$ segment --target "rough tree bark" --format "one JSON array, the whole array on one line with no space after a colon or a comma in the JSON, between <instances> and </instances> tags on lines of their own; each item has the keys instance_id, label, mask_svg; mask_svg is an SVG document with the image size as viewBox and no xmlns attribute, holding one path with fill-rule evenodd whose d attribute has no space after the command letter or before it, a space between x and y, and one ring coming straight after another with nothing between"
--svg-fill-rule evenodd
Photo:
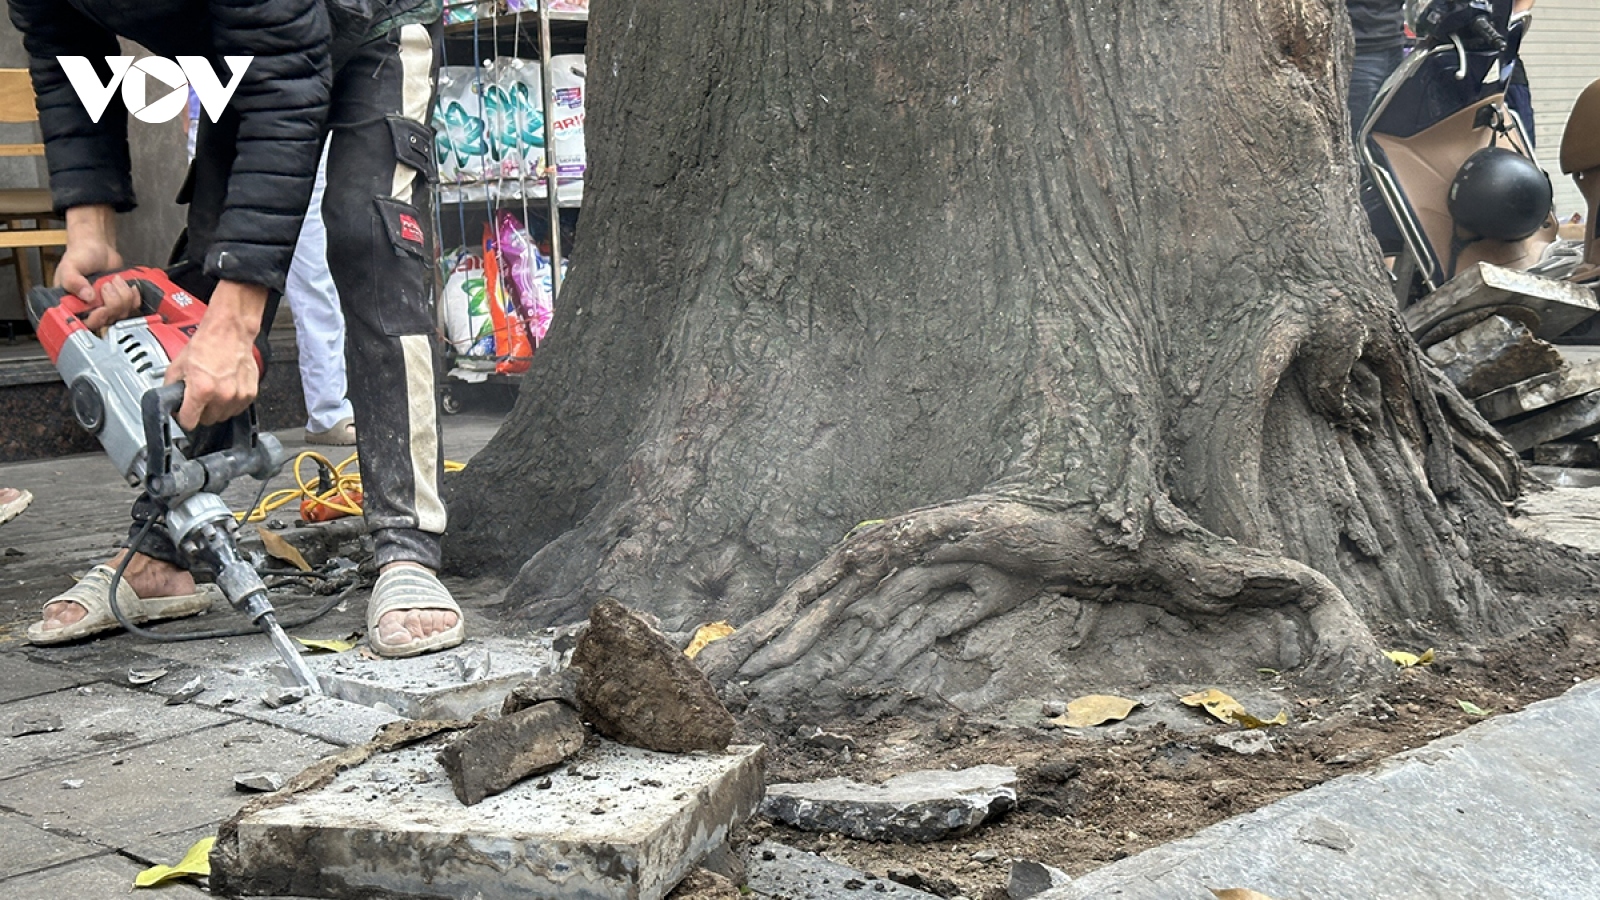
<instances>
[{"instance_id":1,"label":"rough tree bark","mask_svg":"<svg viewBox=\"0 0 1600 900\"><path fill-rule=\"evenodd\" d=\"M452 486L451 565L459 571L516 570L506 596L536 625L576 619L602 594L659 614L670 629L726 617L742 628L705 655L714 676L736 679L763 704L821 716L923 702L969 709L1078 686L1226 678L1267 666L1356 681L1379 671L1375 627L1468 638L1514 630L1546 608L1518 590L1581 585L1589 570L1574 554L1517 542L1499 504L1518 490L1512 453L1422 360L1393 313L1359 209L1341 91L1350 49L1343 5L1329 0L1128 0L725 3L715 16L684 0L611 0L596 7L589 47L591 180L577 253L554 327L503 430Z\"/></svg>"}]
</instances>

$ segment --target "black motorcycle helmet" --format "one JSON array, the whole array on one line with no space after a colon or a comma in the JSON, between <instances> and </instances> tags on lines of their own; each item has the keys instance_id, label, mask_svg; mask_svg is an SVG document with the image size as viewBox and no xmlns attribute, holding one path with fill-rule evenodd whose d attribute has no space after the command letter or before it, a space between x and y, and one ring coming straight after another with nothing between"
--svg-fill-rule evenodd
<instances>
[{"instance_id":1,"label":"black motorcycle helmet","mask_svg":"<svg viewBox=\"0 0 1600 900\"><path fill-rule=\"evenodd\" d=\"M1545 224L1553 208L1553 188L1547 175L1530 159L1509 149L1491 147L1479 150L1470 156L1455 175L1448 194L1448 208L1459 229L1472 238L1516 242L1529 237Z\"/></svg>"}]
</instances>

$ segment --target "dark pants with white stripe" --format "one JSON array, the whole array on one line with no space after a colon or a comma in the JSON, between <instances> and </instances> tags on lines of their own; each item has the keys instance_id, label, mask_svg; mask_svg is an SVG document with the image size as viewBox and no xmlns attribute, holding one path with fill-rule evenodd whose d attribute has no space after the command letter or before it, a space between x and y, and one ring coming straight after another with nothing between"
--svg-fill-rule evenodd
<instances>
[{"instance_id":1,"label":"dark pants with white stripe","mask_svg":"<svg viewBox=\"0 0 1600 900\"><path fill-rule=\"evenodd\" d=\"M327 258L346 320L346 365L356 421L366 520L375 542L378 565L409 560L437 570L446 516L440 493L442 466L436 389L437 365L427 209L433 140L427 124L437 59L427 27L411 24L360 46L335 74L331 95L327 181L322 210L327 232ZM225 115L217 124L201 119L188 220L188 239L171 266L174 279L199 296L210 296L201 263L224 204L237 120ZM157 524L136 549L148 555L182 564L181 555ZM160 511L146 496L134 508L134 534ZM270 300L260 338L262 350L279 298Z\"/></svg>"}]
</instances>

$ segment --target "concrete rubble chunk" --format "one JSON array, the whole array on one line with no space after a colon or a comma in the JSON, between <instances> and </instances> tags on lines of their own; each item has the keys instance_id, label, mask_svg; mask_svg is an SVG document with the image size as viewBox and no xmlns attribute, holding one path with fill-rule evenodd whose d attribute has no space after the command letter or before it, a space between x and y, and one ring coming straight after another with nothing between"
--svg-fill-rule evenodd
<instances>
[{"instance_id":1,"label":"concrete rubble chunk","mask_svg":"<svg viewBox=\"0 0 1600 900\"><path fill-rule=\"evenodd\" d=\"M748 888L759 898L770 900L790 900L794 898L833 899L848 896L898 898L902 900L935 900L938 896L834 862L822 856L802 851L776 842L768 841L752 847L747 858Z\"/></svg>"},{"instance_id":2,"label":"concrete rubble chunk","mask_svg":"<svg viewBox=\"0 0 1600 900\"><path fill-rule=\"evenodd\" d=\"M1534 333L1539 337L1552 340L1581 324L1600 310L1594 291L1582 286L1482 262L1464 270L1437 290L1402 312L1402 317L1411 334L1418 335L1447 318L1479 308L1513 304L1524 307L1538 316L1539 324Z\"/></svg>"},{"instance_id":3,"label":"concrete rubble chunk","mask_svg":"<svg viewBox=\"0 0 1600 900\"><path fill-rule=\"evenodd\" d=\"M1251 729L1249 730L1226 732L1213 736L1212 743L1243 755L1254 755L1265 752L1276 752L1270 734L1264 729Z\"/></svg>"},{"instance_id":4,"label":"concrete rubble chunk","mask_svg":"<svg viewBox=\"0 0 1600 900\"><path fill-rule=\"evenodd\" d=\"M956 771L928 770L905 773L877 785L864 784L840 777L812 783L770 785L760 811L765 817L805 830L836 832L861 840L923 842L967 834L988 820L1004 814L1016 805L1016 769L997 765L982 765Z\"/></svg>"},{"instance_id":5,"label":"concrete rubble chunk","mask_svg":"<svg viewBox=\"0 0 1600 900\"><path fill-rule=\"evenodd\" d=\"M1502 427L1502 435L1511 446L1519 452L1526 451L1540 444L1571 436L1581 436L1600 426L1600 391L1595 391L1542 410L1525 419Z\"/></svg>"},{"instance_id":6,"label":"concrete rubble chunk","mask_svg":"<svg viewBox=\"0 0 1600 900\"><path fill-rule=\"evenodd\" d=\"M1477 397L1542 374L1558 370L1564 363L1555 347L1536 337L1525 325L1502 316L1492 316L1456 335L1427 347L1426 354L1466 397Z\"/></svg>"},{"instance_id":7,"label":"concrete rubble chunk","mask_svg":"<svg viewBox=\"0 0 1600 900\"><path fill-rule=\"evenodd\" d=\"M1011 863L1006 889L1007 900L1026 900L1053 888L1069 884L1071 880L1070 876L1062 870L1041 863L1025 860L1016 860Z\"/></svg>"},{"instance_id":8,"label":"concrete rubble chunk","mask_svg":"<svg viewBox=\"0 0 1600 900\"><path fill-rule=\"evenodd\" d=\"M463 807L443 778L422 779L416 774L432 769L445 737L439 735L379 753L300 793L281 792L224 827L212 859L214 887L230 894L327 898L475 898L481 900L660 900L752 813L763 791L764 750L758 746L736 746L725 753L663 754L603 741L585 748L572 764L545 775L552 786L539 791L530 779L470 807Z\"/></svg>"},{"instance_id":9,"label":"concrete rubble chunk","mask_svg":"<svg viewBox=\"0 0 1600 900\"><path fill-rule=\"evenodd\" d=\"M602 735L625 744L666 752L719 751L730 743L736 723L703 673L646 620L607 597L592 608L588 626L574 650L571 666L580 670L577 683L579 708L583 715Z\"/></svg>"},{"instance_id":10,"label":"concrete rubble chunk","mask_svg":"<svg viewBox=\"0 0 1600 900\"><path fill-rule=\"evenodd\" d=\"M1551 442L1538 445L1533 448L1533 460L1536 465L1564 467L1593 467L1600 466L1600 438L1585 438L1569 441Z\"/></svg>"},{"instance_id":11,"label":"concrete rubble chunk","mask_svg":"<svg viewBox=\"0 0 1600 900\"><path fill-rule=\"evenodd\" d=\"M16 717L9 728L9 737L14 738L35 734L45 734L61 731L64 726L61 716L55 713L35 713L35 714Z\"/></svg>"},{"instance_id":12,"label":"concrete rubble chunk","mask_svg":"<svg viewBox=\"0 0 1600 900\"><path fill-rule=\"evenodd\" d=\"M1568 364L1558 370L1521 381L1481 396L1474 401L1480 413L1490 422L1497 422L1545 408L1561 401L1600 389L1600 360L1573 365Z\"/></svg>"},{"instance_id":13,"label":"concrete rubble chunk","mask_svg":"<svg viewBox=\"0 0 1600 900\"><path fill-rule=\"evenodd\" d=\"M271 686L261 696L262 703L269 708L276 709L297 703L309 696L309 691L303 687L291 687Z\"/></svg>"},{"instance_id":14,"label":"concrete rubble chunk","mask_svg":"<svg viewBox=\"0 0 1600 900\"><path fill-rule=\"evenodd\" d=\"M565 668L539 674L513 687L504 700L501 709L501 715L506 716L547 701L560 701L576 708L578 704L577 697L577 672L569 668Z\"/></svg>"},{"instance_id":15,"label":"concrete rubble chunk","mask_svg":"<svg viewBox=\"0 0 1600 900\"><path fill-rule=\"evenodd\" d=\"M244 792L261 792L268 793L278 791L287 782L287 778L283 773L274 771L256 771L238 774L234 776L235 789Z\"/></svg>"},{"instance_id":16,"label":"concrete rubble chunk","mask_svg":"<svg viewBox=\"0 0 1600 900\"><path fill-rule=\"evenodd\" d=\"M583 747L586 733L576 709L560 701L548 701L497 719L489 720L459 734L438 756L457 797L463 804L472 805L501 792L526 777L547 771L559 765Z\"/></svg>"}]
</instances>

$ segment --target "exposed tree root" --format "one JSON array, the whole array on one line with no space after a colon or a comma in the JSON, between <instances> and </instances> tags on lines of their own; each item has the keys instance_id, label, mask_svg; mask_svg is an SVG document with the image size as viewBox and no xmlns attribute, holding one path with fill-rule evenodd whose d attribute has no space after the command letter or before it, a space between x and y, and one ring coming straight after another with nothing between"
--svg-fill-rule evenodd
<instances>
[{"instance_id":1,"label":"exposed tree root","mask_svg":"<svg viewBox=\"0 0 1600 900\"><path fill-rule=\"evenodd\" d=\"M1108 670L1138 680L1200 680L1245 675L1261 667L1302 668L1307 677L1326 684L1353 684L1387 671L1371 633L1332 582L1307 566L1205 533L1163 499L1152 503L1149 537L1134 549L1104 540L1097 515L1084 508L1053 510L994 496L980 496L915 511L854 533L786 591L771 609L701 656L713 677L748 685L748 691L824 714L858 711L862 700L881 708L909 699L937 698L963 709L1103 678ZM1173 631L1187 632L1173 657Z\"/></svg>"}]
</instances>

